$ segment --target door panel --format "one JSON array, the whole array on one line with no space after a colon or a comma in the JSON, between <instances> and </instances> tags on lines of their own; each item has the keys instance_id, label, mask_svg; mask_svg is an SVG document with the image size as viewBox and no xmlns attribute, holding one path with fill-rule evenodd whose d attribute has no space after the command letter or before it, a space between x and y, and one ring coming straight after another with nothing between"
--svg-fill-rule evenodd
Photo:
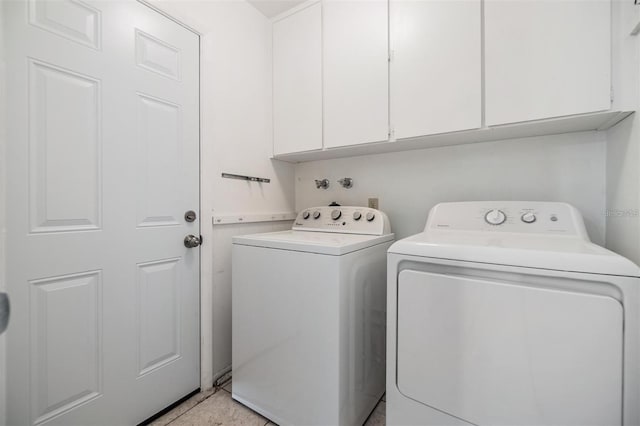
<instances>
[{"instance_id":1,"label":"door panel","mask_svg":"<svg viewBox=\"0 0 640 426\"><path fill-rule=\"evenodd\" d=\"M139 376L146 374L180 357L181 320L180 316L179 265L180 259L170 259L138 265L138 308L138 326Z\"/></svg>"},{"instance_id":2,"label":"door panel","mask_svg":"<svg viewBox=\"0 0 640 426\"><path fill-rule=\"evenodd\" d=\"M29 22L33 25L93 48L100 49L100 42L102 34L101 21L101 14L99 10L79 1L75 2L69 1L30 1L29 6Z\"/></svg>"},{"instance_id":3,"label":"door panel","mask_svg":"<svg viewBox=\"0 0 640 426\"><path fill-rule=\"evenodd\" d=\"M199 220L187 224L182 215L188 210L198 211L199 199L199 37L136 1L53 1L4 2L7 43L9 113L8 118L7 172L11 184L7 189L8 215L7 281L13 304L12 324L8 331L8 424L137 424L199 387L199 249L186 249L182 243L186 234L199 235Z\"/></svg>"},{"instance_id":4,"label":"door panel","mask_svg":"<svg viewBox=\"0 0 640 426\"><path fill-rule=\"evenodd\" d=\"M163 100L138 93L138 138L137 142L138 178L138 210L139 226L179 225L181 204L179 199L181 179L182 159L180 134L181 120L181 107L176 104Z\"/></svg>"},{"instance_id":5,"label":"door panel","mask_svg":"<svg viewBox=\"0 0 640 426\"><path fill-rule=\"evenodd\" d=\"M102 394L102 293L101 270L91 272L32 281L30 285L31 337L32 404L33 414L36 423L41 423L61 413L98 397Z\"/></svg>"},{"instance_id":6,"label":"door panel","mask_svg":"<svg viewBox=\"0 0 640 426\"><path fill-rule=\"evenodd\" d=\"M100 222L102 193L101 177L100 92L100 80L29 58L29 151L30 213L32 233L91 230L100 229Z\"/></svg>"},{"instance_id":7,"label":"door panel","mask_svg":"<svg viewBox=\"0 0 640 426\"><path fill-rule=\"evenodd\" d=\"M173 79L180 80L180 71L181 67L180 60L180 50L173 46L139 30L136 30L136 64L141 67Z\"/></svg>"}]
</instances>

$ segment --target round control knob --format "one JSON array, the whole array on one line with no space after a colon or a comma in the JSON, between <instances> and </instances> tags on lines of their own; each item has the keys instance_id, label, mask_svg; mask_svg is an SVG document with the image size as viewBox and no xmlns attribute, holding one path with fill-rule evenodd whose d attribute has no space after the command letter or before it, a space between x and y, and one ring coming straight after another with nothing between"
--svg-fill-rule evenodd
<instances>
[{"instance_id":1,"label":"round control knob","mask_svg":"<svg viewBox=\"0 0 640 426\"><path fill-rule=\"evenodd\" d=\"M499 225L505 222L506 221L506 217L505 213L500 210L496 209L492 209L487 212L485 216L485 220L488 224L495 225Z\"/></svg>"},{"instance_id":2,"label":"round control knob","mask_svg":"<svg viewBox=\"0 0 640 426\"><path fill-rule=\"evenodd\" d=\"M315 211L313 214L313 218L315 219L319 219L321 215L320 211Z\"/></svg>"},{"instance_id":3,"label":"round control knob","mask_svg":"<svg viewBox=\"0 0 640 426\"><path fill-rule=\"evenodd\" d=\"M367 221L371 222L372 221L375 219L375 214L372 212L367 212L366 216L365 216Z\"/></svg>"},{"instance_id":4,"label":"round control knob","mask_svg":"<svg viewBox=\"0 0 640 426\"><path fill-rule=\"evenodd\" d=\"M528 223L528 224L532 223L536 221L536 215L530 212L526 212L528 213L524 213L521 217L521 219L524 223Z\"/></svg>"},{"instance_id":5,"label":"round control knob","mask_svg":"<svg viewBox=\"0 0 640 426\"><path fill-rule=\"evenodd\" d=\"M305 211L302 216L304 217L302 218L306 220L309 219L310 215L309 211Z\"/></svg>"},{"instance_id":6,"label":"round control knob","mask_svg":"<svg viewBox=\"0 0 640 426\"><path fill-rule=\"evenodd\" d=\"M359 212L354 212L353 214L353 218L355 221L359 221L362 217L362 214Z\"/></svg>"},{"instance_id":7,"label":"round control knob","mask_svg":"<svg viewBox=\"0 0 640 426\"><path fill-rule=\"evenodd\" d=\"M340 218L342 214L340 210L336 209L332 211L331 216L331 217L334 221L339 219Z\"/></svg>"}]
</instances>

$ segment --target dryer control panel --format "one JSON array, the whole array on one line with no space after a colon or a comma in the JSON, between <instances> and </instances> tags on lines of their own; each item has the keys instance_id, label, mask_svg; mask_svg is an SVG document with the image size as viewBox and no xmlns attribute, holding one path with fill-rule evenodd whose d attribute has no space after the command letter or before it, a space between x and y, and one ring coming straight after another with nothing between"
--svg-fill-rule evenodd
<instances>
[{"instance_id":1,"label":"dryer control panel","mask_svg":"<svg viewBox=\"0 0 640 426\"><path fill-rule=\"evenodd\" d=\"M326 232L345 233L373 235L383 235L391 233L390 223L386 214L378 210L364 207L350 206L323 206L319 207L314 207L302 210L297 216L292 229L296 230Z\"/></svg>"},{"instance_id":2,"label":"dryer control panel","mask_svg":"<svg viewBox=\"0 0 640 426\"><path fill-rule=\"evenodd\" d=\"M579 211L567 203L553 202L497 201L475 201L473 202L461 202L441 203L432 208L429 214L425 231L439 230L480 231L537 234L554 234L571 236L588 239L582 216Z\"/></svg>"}]
</instances>

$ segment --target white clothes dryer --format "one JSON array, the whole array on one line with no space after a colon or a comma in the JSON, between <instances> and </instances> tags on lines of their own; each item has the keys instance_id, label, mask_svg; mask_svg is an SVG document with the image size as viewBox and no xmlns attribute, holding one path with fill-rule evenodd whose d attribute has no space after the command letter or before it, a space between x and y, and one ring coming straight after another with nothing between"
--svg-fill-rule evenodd
<instances>
[{"instance_id":1,"label":"white clothes dryer","mask_svg":"<svg viewBox=\"0 0 640 426\"><path fill-rule=\"evenodd\" d=\"M461 202L439 204L430 211L424 232L397 242L390 248L388 257L387 392L387 424L392 425L616 425L640 425L639 283L640 269L627 259L590 242L580 213L569 204L550 202Z\"/></svg>"},{"instance_id":2,"label":"white clothes dryer","mask_svg":"<svg viewBox=\"0 0 640 426\"><path fill-rule=\"evenodd\" d=\"M232 328L233 398L280 425L362 425L385 391L386 253L394 238L387 216L378 210L358 207L318 207L301 211L290 231L234 237L232 257Z\"/></svg>"}]
</instances>

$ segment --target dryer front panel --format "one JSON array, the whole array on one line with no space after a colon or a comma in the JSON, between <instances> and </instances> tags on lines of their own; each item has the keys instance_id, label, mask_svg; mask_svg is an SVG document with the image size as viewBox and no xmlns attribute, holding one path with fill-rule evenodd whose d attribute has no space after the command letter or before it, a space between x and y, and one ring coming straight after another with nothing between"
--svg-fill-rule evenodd
<instances>
[{"instance_id":1,"label":"dryer front panel","mask_svg":"<svg viewBox=\"0 0 640 426\"><path fill-rule=\"evenodd\" d=\"M407 397L465 421L479 425L620 425L622 418L623 330L623 309L619 301L609 296L527 285L525 274L508 281L402 269L398 276L397 325L397 387Z\"/></svg>"}]
</instances>

